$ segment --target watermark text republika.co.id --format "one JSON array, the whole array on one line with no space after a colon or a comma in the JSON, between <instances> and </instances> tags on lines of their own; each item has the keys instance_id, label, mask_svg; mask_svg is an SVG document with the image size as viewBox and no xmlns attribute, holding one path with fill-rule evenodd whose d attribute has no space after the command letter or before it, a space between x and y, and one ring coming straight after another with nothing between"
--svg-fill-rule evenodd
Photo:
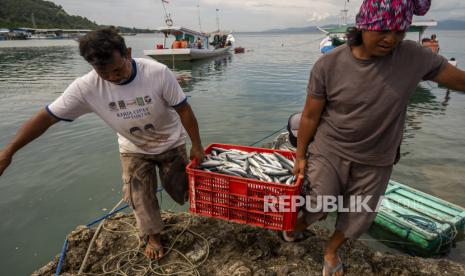
<instances>
[{"instance_id":1,"label":"watermark text republika.co.id","mask_svg":"<svg viewBox=\"0 0 465 276\"><path fill-rule=\"evenodd\" d=\"M348 212L378 212L381 206L388 206L390 201L386 200L384 196L376 197L369 195L336 196L330 195L313 196L287 195L281 196L264 196L264 212L294 212L304 207L309 213L318 213L322 212L326 213L337 212L341 213ZM400 204L412 207L417 203L412 200L405 200L407 201Z\"/></svg>"}]
</instances>

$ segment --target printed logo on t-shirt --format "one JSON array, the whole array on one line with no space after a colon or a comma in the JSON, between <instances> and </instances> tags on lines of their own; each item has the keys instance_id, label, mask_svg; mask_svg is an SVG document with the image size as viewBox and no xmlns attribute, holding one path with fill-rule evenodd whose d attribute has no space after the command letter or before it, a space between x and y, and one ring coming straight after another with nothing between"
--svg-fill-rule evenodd
<instances>
[{"instance_id":1,"label":"printed logo on t-shirt","mask_svg":"<svg viewBox=\"0 0 465 276\"><path fill-rule=\"evenodd\" d=\"M152 104L152 98L149 96L146 96L142 97L138 97L134 99L123 101L125 100L119 100L116 102L110 102L109 104L109 108L111 111L115 111L122 110L132 107L139 106L143 106L147 105Z\"/></svg>"},{"instance_id":2,"label":"printed logo on t-shirt","mask_svg":"<svg viewBox=\"0 0 465 276\"><path fill-rule=\"evenodd\" d=\"M116 102L110 102L109 105L109 109L112 111L118 111L118 108Z\"/></svg>"},{"instance_id":3,"label":"printed logo on t-shirt","mask_svg":"<svg viewBox=\"0 0 465 276\"><path fill-rule=\"evenodd\" d=\"M119 102L118 100L118 105L120 109L126 109L126 105L124 101L120 100Z\"/></svg>"},{"instance_id":4,"label":"printed logo on t-shirt","mask_svg":"<svg viewBox=\"0 0 465 276\"><path fill-rule=\"evenodd\" d=\"M137 104L136 100L128 100L127 99L126 104L128 107L134 106L138 105Z\"/></svg>"},{"instance_id":5,"label":"printed logo on t-shirt","mask_svg":"<svg viewBox=\"0 0 465 276\"><path fill-rule=\"evenodd\" d=\"M142 97L138 97L137 96L136 101L139 106L144 106L145 104L144 99Z\"/></svg>"}]
</instances>

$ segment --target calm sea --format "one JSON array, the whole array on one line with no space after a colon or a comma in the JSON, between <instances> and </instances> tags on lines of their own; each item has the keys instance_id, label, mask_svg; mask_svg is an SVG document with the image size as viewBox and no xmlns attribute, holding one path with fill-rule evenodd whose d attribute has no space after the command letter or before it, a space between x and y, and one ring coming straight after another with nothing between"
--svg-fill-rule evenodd
<instances>
[{"instance_id":1,"label":"calm sea","mask_svg":"<svg viewBox=\"0 0 465 276\"><path fill-rule=\"evenodd\" d=\"M0 275L26 275L45 264L59 253L65 236L78 225L88 223L111 209L121 198L121 174L115 133L94 115L86 115L71 123L60 123L54 126L43 136L19 152L14 158L14 162L0 179ZM310 69L320 55L318 45L322 37L318 34L236 34L237 44L246 47L246 53L181 66L174 68L199 120L204 145L214 142L250 144L283 127L289 115L302 109L305 98L305 90ZM393 179L465 207L465 165L465 94L452 91L446 99L446 90L433 83L425 82L420 84L408 108L408 117L403 146L403 159L394 169ZM88 72L90 68L78 54L76 42L69 40L55 41L12 41L0 42L0 147L5 146L25 120L56 98L76 78ZM457 58L460 67L465 66L465 32L438 31L442 55ZM157 35L138 35L125 38L135 57L143 57L143 50L152 48L162 40ZM448 258L465 263L465 243L461 241ZM175 206L167 195L162 195L162 208L186 211L186 207ZM371 242L377 249L386 250L376 242Z\"/></svg>"}]
</instances>

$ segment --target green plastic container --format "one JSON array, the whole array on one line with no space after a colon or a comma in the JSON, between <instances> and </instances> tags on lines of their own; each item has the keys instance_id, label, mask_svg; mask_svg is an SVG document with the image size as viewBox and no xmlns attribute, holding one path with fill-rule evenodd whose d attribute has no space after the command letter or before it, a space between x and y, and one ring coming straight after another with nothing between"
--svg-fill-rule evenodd
<instances>
[{"instance_id":1,"label":"green plastic container","mask_svg":"<svg viewBox=\"0 0 465 276\"><path fill-rule=\"evenodd\" d=\"M407 186L391 180L386 191L385 198L380 208L377 216L370 230L371 235L387 245L398 249L402 249L410 254L426 257L447 254L453 246L457 238L462 237L465 226L465 209L461 207Z\"/></svg>"}]
</instances>

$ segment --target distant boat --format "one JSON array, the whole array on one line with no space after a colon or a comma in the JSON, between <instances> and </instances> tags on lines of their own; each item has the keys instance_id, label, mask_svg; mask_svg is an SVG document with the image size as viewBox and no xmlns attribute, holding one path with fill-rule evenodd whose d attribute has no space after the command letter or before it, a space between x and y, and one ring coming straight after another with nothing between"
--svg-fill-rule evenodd
<instances>
[{"instance_id":1,"label":"distant boat","mask_svg":"<svg viewBox=\"0 0 465 276\"><path fill-rule=\"evenodd\" d=\"M319 30L326 34L326 37L321 41L320 46L320 51L324 54L329 52L335 48L341 45L346 43L346 37L347 29L355 26L346 24L341 26L333 28L324 28L318 27ZM421 21L413 22L407 31L409 33L418 33L418 43L423 46L430 48L433 52L438 53L439 51L439 44L437 41L433 41L428 38L423 38L425 30L429 27L434 27L438 25L437 21L433 20L427 21ZM448 62L456 67L457 62L453 59ZM345 9L343 12L347 11Z\"/></svg>"},{"instance_id":2,"label":"distant boat","mask_svg":"<svg viewBox=\"0 0 465 276\"><path fill-rule=\"evenodd\" d=\"M349 26L347 25L349 0L344 0L344 9L339 12L341 12L340 21L337 27L326 28L320 27L316 27L326 35L320 43L320 52L324 54L329 52L333 49L337 47L346 43L346 31Z\"/></svg>"},{"instance_id":3,"label":"distant boat","mask_svg":"<svg viewBox=\"0 0 465 276\"><path fill-rule=\"evenodd\" d=\"M217 35L213 36L213 41L210 43L210 35L208 34L195 31L182 27L167 27L158 29L156 30L164 35L164 43L156 45L156 49L150 50L144 50L144 55L148 56L159 61L187 61L215 57L226 53L232 48L232 41L231 43L232 36L224 38L224 36ZM168 36L174 36L175 39L172 45L166 45Z\"/></svg>"},{"instance_id":4,"label":"distant boat","mask_svg":"<svg viewBox=\"0 0 465 276\"><path fill-rule=\"evenodd\" d=\"M320 52L324 54L329 52L335 48L346 43L346 34L348 26L344 25L336 28L327 28L325 29L318 27L318 29L326 34L325 38L320 42Z\"/></svg>"},{"instance_id":5,"label":"distant boat","mask_svg":"<svg viewBox=\"0 0 465 276\"><path fill-rule=\"evenodd\" d=\"M233 34L220 33L219 26L218 9L216 10L217 14L217 31L209 34L199 31L195 31L181 26L173 27L173 21L165 6L166 0L161 0L165 14L165 19L166 27L158 28L156 31L163 34L164 36L163 44L158 44L151 50L144 50L144 55L145 55L162 62L172 62L173 64L177 61L189 61L214 57L226 54L232 47L234 40ZM167 45L167 39L172 36L174 40L171 45ZM200 17L200 7L199 10L199 26L201 30ZM213 37L211 42L210 39L211 35Z\"/></svg>"}]
</instances>

